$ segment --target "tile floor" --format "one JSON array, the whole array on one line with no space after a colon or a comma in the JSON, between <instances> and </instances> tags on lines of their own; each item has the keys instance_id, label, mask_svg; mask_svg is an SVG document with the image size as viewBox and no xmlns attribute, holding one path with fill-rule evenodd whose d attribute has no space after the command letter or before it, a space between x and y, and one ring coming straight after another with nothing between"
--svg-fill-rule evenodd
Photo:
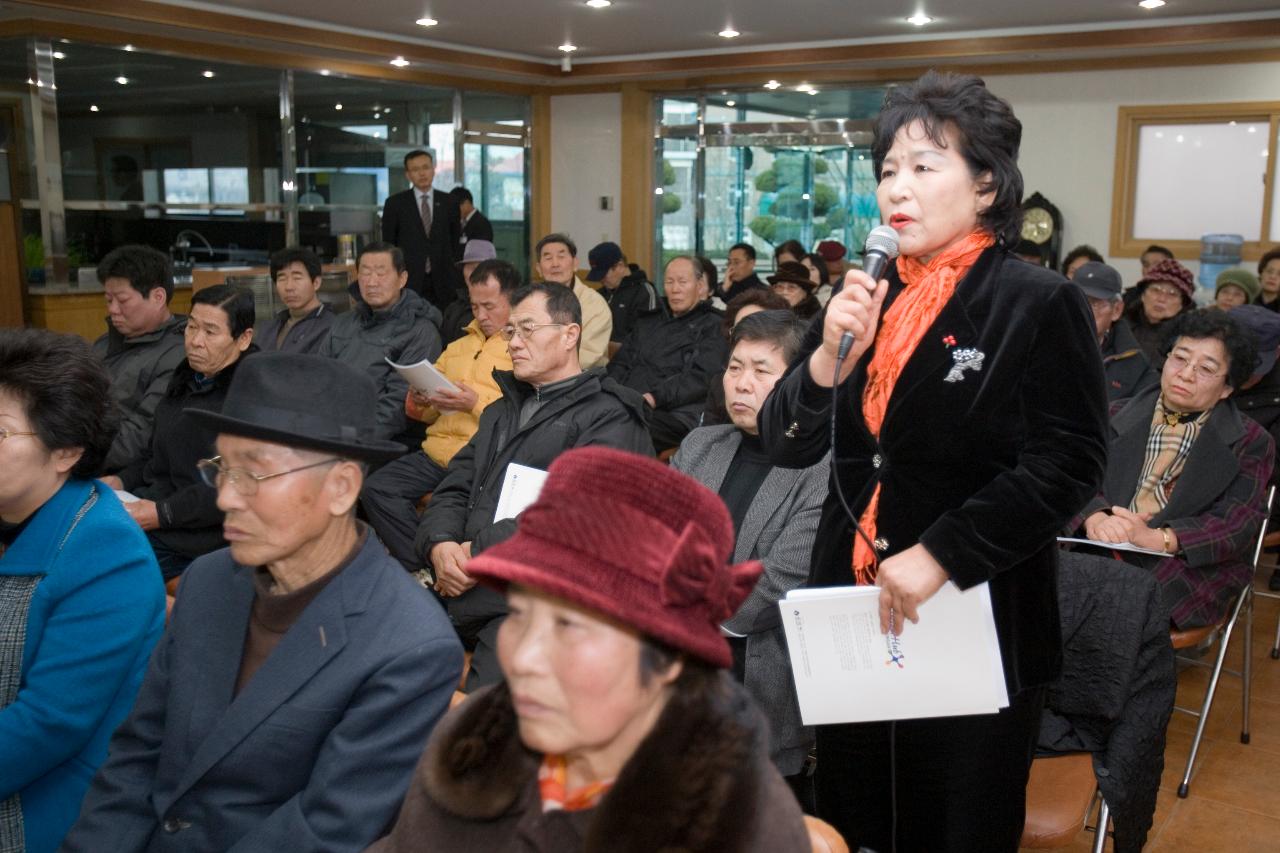
<instances>
[{"instance_id":1,"label":"tile floor","mask_svg":"<svg viewBox=\"0 0 1280 853\"><path fill-rule=\"evenodd\" d=\"M1240 744L1241 680L1224 674L1220 683L1186 800L1176 796L1196 724L1195 718L1175 711L1169 726L1164 771L1153 824L1145 849L1146 853L1256 853L1280 850L1280 661L1270 658L1280 607L1280 600L1256 597L1253 631L1253 691L1250 722L1251 744ZM1197 708L1203 699L1209 672L1193 666L1180 672L1177 705ZM1228 653L1227 667L1238 669L1243 656L1243 616ZM1090 850L1094 835L1086 830L1064 851L1083 853ZM1260 571L1257 589L1265 590L1270 570Z\"/></svg>"}]
</instances>

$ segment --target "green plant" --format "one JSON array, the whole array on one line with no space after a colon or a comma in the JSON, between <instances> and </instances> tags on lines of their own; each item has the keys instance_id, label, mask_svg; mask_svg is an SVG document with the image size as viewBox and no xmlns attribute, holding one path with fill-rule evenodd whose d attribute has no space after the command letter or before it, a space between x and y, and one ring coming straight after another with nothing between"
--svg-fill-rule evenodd
<instances>
[{"instance_id":1,"label":"green plant","mask_svg":"<svg viewBox=\"0 0 1280 853\"><path fill-rule=\"evenodd\" d=\"M670 215L679 211L682 206L682 200L679 195L669 192L665 192L662 197L662 211L663 215Z\"/></svg>"},{"instance_id":2,"label":"green plant","mask_svg":"<svg viewBox=\"0 0 1280 853\"><path fill-rule=\"evenodd\" d=\"M40 269L44 268L44 254L42 238L38 235L29 234L24 237L23 245L24 251L24 265L27 270Z\"/></svg>"}]
</instances>

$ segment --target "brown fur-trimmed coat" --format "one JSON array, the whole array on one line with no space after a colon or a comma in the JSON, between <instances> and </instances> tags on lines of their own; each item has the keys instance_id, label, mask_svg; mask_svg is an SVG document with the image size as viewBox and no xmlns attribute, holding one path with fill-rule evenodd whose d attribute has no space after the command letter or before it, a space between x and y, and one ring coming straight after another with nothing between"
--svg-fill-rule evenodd
<instances>
[{"instance_id":1,"label":"brown fur-trimmed coat","mask_svg":"<svg viewBox=\"0 0 1280 853\"><path fill-rule=\"evenodd\" d=\"M768 759L767 728L744 691L726 680L724 699L693 709L670 704L596 809L542 813L536 777L541 757L522 746L506 684L477 692L441 720L427 745L392 833L370 848L370 853L409 853L413 851L554 851L558 853L694 853L700 851L723 853L802 853L812 848L795 798Z\"/></svg>"}]
</instances>

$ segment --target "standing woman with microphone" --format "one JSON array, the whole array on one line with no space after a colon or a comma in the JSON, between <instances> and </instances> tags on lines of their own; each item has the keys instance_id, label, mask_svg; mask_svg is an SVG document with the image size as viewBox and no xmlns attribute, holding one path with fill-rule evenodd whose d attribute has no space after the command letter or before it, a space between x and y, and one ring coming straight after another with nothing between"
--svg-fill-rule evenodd
<instances>
[{"instance_id":1,"label":"standing woman with microphone","mask_svg":"<svg viewBox=\"0 0 1280 853\"><path fill-rule=\"evenodd\" d=\"M832 483L815 544L810 586L880 585L881 629L909 633L921 607L947 582L964 590L988 581L1011 704L997 714L821 726L817 730L817 811L851 843L881 852L1016 851L1024 819L1024 793L1047 685L1058 675L1061 653L1056 592L1056 534L1097 490L1105 464L1106 399L1101 361L1085 299L1060 275L1009 255L1020 229L1023 180L1016 164L1022 127L1009 106L975 77L929 72L913 84L890 89L876 123L873 153L881 217L898 234L900 255L878 283L860 271L849 271L821 321L811 326L805 349L763 406L760 434L776 465L807 467L832 452ZM845 359L838 358L845 333L853 337Z\"/></svg>"}]
</instances>

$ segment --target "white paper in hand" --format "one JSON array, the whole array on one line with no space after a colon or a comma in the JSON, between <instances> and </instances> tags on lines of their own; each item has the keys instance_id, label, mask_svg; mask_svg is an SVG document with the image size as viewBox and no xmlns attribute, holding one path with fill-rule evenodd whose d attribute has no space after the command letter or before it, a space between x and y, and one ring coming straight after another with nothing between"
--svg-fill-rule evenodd
<instances>
[{"instance_id":1,"label":"white paper in hand","mask_svg":"<svg viewBox=\"0 0 1280 853\"><path fill-rule=\"evenodd\" d=\"M494 522L515 518L537 499L548 475L546 471L512 462L508 464L494 518Z\"/></svg>"},{"instance_id":2,"label":"white paper in hand","mask_svg":"<svg viewBox=\"0 0 1280 853\"><path fill-rule=\"evenodd\" d=\"M962 592L953 583L945 583L935 596L919 608L919 624L908 623L897 639L879 633L879 587L842 587L794 590L779 602L803 721L808 725L993 713L1008 704L1001 657L986 583Z\"/></svg>"},{"instance_id":3,"label":"white paper in hand","mask_svg":"<svg viewBox=\"0 0 1280 853\"><path fill-rule=\"evenodd\" d=\"M410 385L414 389L425 394L429 394L440 391L455 392L461 390L442 373L428 360L424 360L412 365L400 365L384 357L385 361L399 373Z\"/></svg>"}]
</instances>

